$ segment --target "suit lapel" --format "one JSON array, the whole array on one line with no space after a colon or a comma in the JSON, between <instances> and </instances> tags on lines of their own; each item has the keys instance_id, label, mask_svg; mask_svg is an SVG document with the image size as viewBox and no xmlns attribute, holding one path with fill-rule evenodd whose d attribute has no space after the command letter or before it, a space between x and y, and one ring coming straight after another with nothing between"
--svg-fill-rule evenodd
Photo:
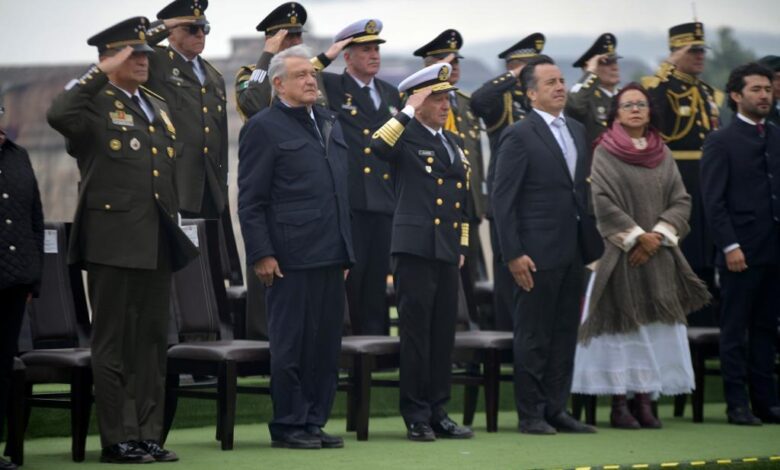
<instances>
[{"instance_id":1,"label":"suit lapel","mask_svg":"<svg viewBox=\"0 0 780 470\"><path fill-rule=\"evenodd\" d=\"M537 134L553 154L553 156L559 163L567 176L571 181L571 176L562 151L555 137L543 117L534 111L531 111L526 119L531 119L531 121L534 125L534 129Z\"/></svg>"},{"instance_id":2,"label":"suit lapel","mask_svg":"<svg viewBox=\"0 0 780 470\"><path fill-rule=\"evenodd\" d=\"M115 94L116 101L119 101L126 108L132 111L136 116L141 118L143 123L149 123L146 115L140 107L129 97L126 94L123 90L117 88L117 92ZM118 108L120 106L115 106ZM147 98L147 102L149 101Z\"/></svg>"}]
</instances>

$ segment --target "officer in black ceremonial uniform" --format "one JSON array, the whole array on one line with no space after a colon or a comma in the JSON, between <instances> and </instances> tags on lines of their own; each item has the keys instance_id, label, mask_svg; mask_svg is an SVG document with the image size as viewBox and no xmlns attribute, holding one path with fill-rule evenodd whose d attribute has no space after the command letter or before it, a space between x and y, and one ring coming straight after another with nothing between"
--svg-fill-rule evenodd
<instances>
[{"instance_id":1,"label":"officer in black ceremonial uniform","mask_svg":"<svg viewBox=\"0 0 780 470\"><path fill-rule=\"evenodd\" d=\"M386 41L380 37L382 22L377 19L364 19L349 25L336 35L335 42L343 44L349 41L344 51L344 57L347 67L342 74L320 72L329 107L337 113L349 150L349 193L352 212L352 230L356 261L347 280L347 296L353 334L383 335L389 333L389 319L386 301L386 280L389 273L390 243L392 216L395 207L394 184L388 163L377 158L370 146L372 134L401 108L401 99L397 89L383 80L376 78L381 62L379 46ZM330 63L324 53L316 57L324 68Z\"/></svg>"},{"instance_id":2,"label":"officer in black ceremonial uniform","mask_svg":"<svg viewBox=\"0 0 780 470\"><path fill-rule=\"evenodd\" d=\"M670 56L660 65L654 76L643 77L642 83L650 94L661 119L661 132L677 163L685 186L692 199L690 222L691 231L680 245L693 270L714 290L714 276L713 265L715 248L706 228L699 181L699 167L704 139L711 132L719 127L719 107L725 95L697 78L704 70L706 46L703 23L693 22L675 26L669 29ZM693 313L689 320L694 324L714 323L714 312L707 308L698 313Z\"/></svg>"},{"instance_id":3,"label":"officer in black ceremonial uniform","mask_svg":"<svg viewBox=\"0 0 780 470\"><path fill-rule=\"evenodd\" d=\"M773 78L772 82L774 103L767 120L780 126L780 56L771 55L760 58L758 62L767 67L773 72Z\"/></svg>"},{"instance_id":4,"label":"officer in black ceremonial uniform","mask_svg":"<svg viewBox=\"0 0 780 470\"><path fill-rule=\"evenodd\" d=\"M178 131L177 137L183 145L177 167L177 185L182 216L217 219L227 206L228 143L225 84L220 72L201 56L210 27L204 13L208 5L208 0L175 0L157 13L159 21L149 29L148 43L155 45L167 37L168 47L155 46L150 58L150 75L148 86L166 99L171 109L173 121Z\"/></svg>"},{"instance_id":5,"label":"officer in black ceremonial uniform","mask_svg":"<svg viewBox=\"0 0 780 470\"><path fill-rule=\"evenodd\" d=\"M476 280L486 278L478 227L485 214L487 203L487 187L484 177L484 164L482 152L481 129L480 122L471 109L471 97L460 89L449 91L450 108L444 128L460 137L463 141L463 151L470 164L471 172L470 182L472 199L468 216L470 224L469 254L466 258L466 269L462 270L463 282L467 300L473 297L473 284ZM447 29L423 46L414 51L414 55L423 58L426 66L443 61L449 62L453 69L448 82L456 86L460 75L460 60L464 58L458 53L463 45L462 35L456 30Z\"/></svg>"},{"instance_id":6,"label":"officer in black ceremonial uniform","mask_svg":"<svg viewBox=\"0 0 780 470\"><path fill-rule=\"evenodd\" d=\"M176 190L175 171L181 146L167 102L141 85L148 77L148 56L152 51L145 41L148 19L135 16L91 37L87 43L98 48L101 63L92 66L81 78L72 81L54 101L48 112L48 123L66 138L68 152L76 158L81 175L78 204L70 237L69 261L86 267L92 316L91 356L95 398L102 449L101 462L136 463L178 460L175 453L162 449L159 442L163 426L168 323L171 274L197 255L197 250L177 225L179 205Z\"/></svg>"},{"instance_id":7,"label":"officer in black ceremonial uniform","mask_svg":"<svg viewBox=\"0 0 780 470\"><path fill-rule=\"evenodd\" d=\"M486 125L491 151L486 182L488 195L486 213L486 217L491 220L490 231L491 244L493 253L494 296L493 309L496 329L512 331L512 313L513 309L512 290L515 283L501 255L495 225L492 221L492 206L490 195L495 177L495 158L497 154L500 135L506 127L524 118L528 111L527 105L519 78L521 70L530 59L539 55L543 49L546 37L540 33L533 33L499 54L499 58L505 59L507 72L487 82L472 95L471 106L475 115L481 118Z\"/></svg>"},{"instance_id":8,"label":"officer in black ceremonial uniform","mask_svg":"<svg viewBox=\"0 0 780 470\"><path fill-rule=\"evenodd\" d=\"M613 33L603 33L595 42L578 60L573 63L573 67L582 68L584 73L581 79L573 85L569 92L565 113L585 125L587 140L590 148L596 138L607 128L607 118L611 105L612 99L618 90L617 86L620 81L620 73L618 61L621 57L615 53L617 41Z\"/></svg>"},{"instance_id":9,"label":"officer in black ceremonial uniform","mask_svg":"<svg viewBox=\"0 0 780 470\"><path fill-rule=\"evenodd\" d=\"M443 129L450 105L447 93L454 88L448 81L451 69L448 63L439 63L427 67L404 80L398 88L410 96L404 109L389 120L372 136L371 153L391 164L397 200L392 231L393 276L397 292L400 323L400 409L408 430L407 437L414 441L432 441L437 437L468 438L473 436L471 429L458 425L448 417L445 408L450 396L451 355L453 346L458 298L458 272L468 248L469 232L468 215L470 166L462 150L462 141L455 135Z\"/></svg>"}]
</instances>

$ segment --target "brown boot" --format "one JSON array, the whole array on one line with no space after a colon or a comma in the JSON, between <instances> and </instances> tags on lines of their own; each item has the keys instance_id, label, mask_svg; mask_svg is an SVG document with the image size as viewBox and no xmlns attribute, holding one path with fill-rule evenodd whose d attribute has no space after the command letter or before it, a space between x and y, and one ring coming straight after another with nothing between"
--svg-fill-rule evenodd
<instances>
[{"instance_id":1,"label":"brown boot","mask_svg":"<svg viewBox=\"0 0 780 470\"><path fill-rule=\"evenodd\" d=\"M662 423L654 415L652 411L652 403L649 394L635 394L636 409L634 415L642 428L646 428L657 429L662 427Z\"/></svg>"},{"instance_id":2,"label":"brown boot","mask_svg":"<svg viewBox=\"0 0 780 470\"><path fill-rule=\"evenodd\" d=\"M640 429L640 424L632 415L628 409L627 400L625 395L612 395L612 409L610 417L610 423L613 428L626 429Z\"/></svg>"}]
</instances>

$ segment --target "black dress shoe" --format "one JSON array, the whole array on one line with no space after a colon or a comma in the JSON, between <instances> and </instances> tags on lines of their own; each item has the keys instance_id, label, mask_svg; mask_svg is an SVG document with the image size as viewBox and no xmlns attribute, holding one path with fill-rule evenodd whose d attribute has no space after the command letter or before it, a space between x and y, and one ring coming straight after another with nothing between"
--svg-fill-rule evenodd
<instances>
[{"instance_id":1,"label":"black dress shoe","mask_svg":"<svg viewBox=\"0 0 780 470\"><path fill-rule=\"evenodd\" d=\"M138 446L153 458L157 462L171 462L178 461L179 459L176 453L172 451L164 449L156 440L146 440L138 442Z\"/></svg>"},{"instance_id":2,"label":"black dress shoe","mask_svg":"<svg viewBox=\"0 0 780 470\"><path fill-rule=\"evenodd\" d=\"M764 423L775 424L780 424L780 406L776 407L771 407L765 411L760 413L757 413L757 417Z\"/></svg>"},{"instance_id":3,"label":"black dress shoe","mask_svg":"<svg viewBox=\"0 0 780 470\"><path fill-rule=\"evenodd\" d=\"M519 433L541 435L552 435L556 434L556 430L543 419L528 419L519 421L518 426Z\"/></svg>"},{"instance_id":4,"label":"black dress shoe","mask_svg":"<svg viewBox=\"0 0 780 470\"><path fill-rule=\"evenodd\" d=\"M431 428L437 438L466 439L473 438L474 434L471 428L464 426L460 426L447 416L445 418L437 422L431 423Z\"/></svg>"},{"instance_id":5,"label":"black dress shoe","mask_svg":"<svg viewBox=\"0 0 780 470\"><path fill-rule=\"evenodd\" d=\"M760 419L753 415L751 411L746 407L740 407L727 410L727 417L730 424L750 426L759 426L763 423Z\"/></svg>"},{"instance_id":6,"label":"black dress shoe","mask_svg":"<svg viewBox=\"0 0 780 470\"><path fill-rule=\"evenodd\" d=\"M417 422L411 424L408 428L407 434L407 438L412 441L425 442L435 441L436 437L434 432L431 427L428 423L421 422Z\"/></svg>"},{"instance_id":7,"label":"black dress shoe","mask_svg":"<svg viewBox=\"0 0 780 470\"><path fill-rule=\"evenodd\" d=\"M548 419L547 422L559 432L566 433L596 433L597 431L595 427L582 423L574 418L566 412L561 413Z\"/></svg>"},{"instance_id":8,"label":"black dress shoe","mask_svg":"<svg viewBox=\"0 0 780 470\"><path fill-rule=\"evenodd\" d=\"M0 457L0 470L16 470L18 469L17 465L12 462Z\"/></svg>"},{"instance_id":9,"label":"black dress shoe","mask_svg":"<svg viewBox=\"0 0 780 470\"><path fill-rule=\"evenodd\" d=\"M134 442L123 442L103 448L101 454L100 461L106 463L134 464L151 463L155 461L154 458L142 449Z\"/></svg>"},{"instance_id":10,"label":"black dress shoe","mask_svg":"<svg viewBox=\"0 0 780 470\"><path fill-rule=\"evenodd\" d=\"M322 442L318 437L314 436L303 430L294 430L280 435L276 437L272 437L272 447L280 448L301 449L318 449L322 448Z\"/></svg>"},{"instance_id":11,"label":"black dress shoe","mask_svg":"<svg viewBox=\"0 0 780 470\"><path fill-rule=\"evenodd\" d=\"M324 432L320 427L311 425L313 426L307 426L306 432L320 440L322 448L344 448L344 442L342 438L337 436L334 436Z\"/></svg>"}]
</instances>

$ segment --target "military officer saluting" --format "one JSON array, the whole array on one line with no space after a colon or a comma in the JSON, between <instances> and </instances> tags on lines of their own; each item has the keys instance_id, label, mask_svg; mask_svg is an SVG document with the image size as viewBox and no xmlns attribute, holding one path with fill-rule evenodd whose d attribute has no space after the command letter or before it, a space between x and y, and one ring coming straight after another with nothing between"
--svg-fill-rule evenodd
<instances>
[{"instance_id":1,"label":"military officer saluting","mask_svg":"<svg viewBox=\"0 0 780 470\"><path fill-rule=\"evenodd\" d=\"M714 283L714 272L712 266L714 254L714 246L706 230L699 180L699 166L705 136L719 127L719 107L724 95L699 79L705 65L705 48L704 27L702 23L693 22L675 26L669 29L670 55L660 66L653 77L643 77L642 82L652 97L661 119L662 135L677 162L685 186L692 199L690 222L691 230L681 245L684 254L697 275L708 283L712 290Z\"/></svg>"},{"instance_id":2,"label":"military officer saluting","mask_svg":"<svg viewBox=\"0 0 780 470\"><path fill-rule=\"evenodd\" d=\"M494 295L493 309L496 329L511 331L513 306L512 293L515 283L501 256L497 233L492 218L492 204L490 200L490 194L495 176L495 157L498 152L498 144L501 133L508 126L524 118L528 110L520 78L520 73L528 61L542 53L546 37L540 33L533 33L499 54L499 58L504 59L507 72L487 82L472 94L471 107L476 116L480 117L486 125L491 151L486 181L488 193L486 215L491 222L490 229L490 236L493 253Z\"/></svg>"},{"instance_id":3,"label":"military officer saluting","mask_svg":"<svg viewBox=\"0 0 780 470\"><path fill-rule=\"evenodd\" d=\"M449 113L450 102L448 92L455 88L448 81L452 67L446 63L437 63L421 70L402 81L398 88L410 97L404 109L386 122L372 137L371 146L372 153L392 166L397 199L392 230L393 275L397 293L400 322L400 409L408 430L407 437L414 441L432 441L438 436L448 438L469 438L473 436L471 429L458 425L448 417L445 407L450 397L451 356L454 339L458 297L458 272L468 248L469 228L467 214L470 166L461 148L462 143L458 137L443 129Z\"/></svg>"},{"instance_id":4,"label":"military officer saluting","mask_svg":"<svg viewBox=\"0 0 780 470\"><path fill-rule=\"evenodd\" d=\"M394 184L388 163L377 158L370 147L372 134L401 108L400 94L395 87L376 77L381 65L380 45L386 41L379 36L383 23L377 19L363 19L347 26L335 36L335 43L347 44L343 55L347 66L342 74L320 72L329 108L337 113L349 151L349 194L352 213L352 232L356 260L347 280L347 296L354 334L388 334L389 320L385 296L387 275L390 271L389 263L392 216L395 207ZM323 67L329 65L329 59L322 54L316 57Z\"/></svg>"},{"instance_id":5,"label":"military officer saluting","mask_svg":"<svg viewBox=\"0 0 780 470\"><path fill-rule=\"evenodd\" d=\"M589 146L606 129L607 119L613 96L617 93L620 80L620 73L618 61L621 57L615 53L617 41L614 35L610 33L603 33L595 42L578 60L573 63L573 67L582 68L584 73L581 79L573 85L569 92L565 113L584 124L586 128L586 135Z\"/></svg>"},{"instance_id":6,"label":"military officer saluting","mask_svg":"<svg viewBox=\"0 0 780 470\"><path fill-rule=\"evenodd\" d=\"M171 274L197 255L197 250L177 225L178 200L174 178L180 145L166 101L142 86L148 75L148 56L152 51L145 41L148 19L135 16L105 30L88 39L88 44L98 48L100 61L56 97L47 115L49 124L66 138L68 152L76 158L81 175L78 204L70 237L69 261L86 267L92 316L91 350L95 400L102 448L101 462L136 463L177 460L176 454L160 447L163 426L168 323Z\"/></svg>"},{"instance_id":7,"label":"military officer saluting","mask_svg":"<svg viewBox=\"0 0 780 470\"><path fill-rule=\"evenodd\" d=\"M155 46L150 58L150 75L148 86L165 98L171 107L173 121L178 131L177 140L183 144L177 169L177 184L182 215L191 218L218 218L227 205L228 141L225 84L220 72L200 56L204 49L206 37L210 31L210 25L204 14L208 4L208 0L175 0L157 13L159 21L150 28L148 42L154 46L167 37L168 47Z\"/></svg>"},{"instance_id":8,"label":"military officer saluting","mask_svg":"<svg viewBox=\"0 0 780 470\"><path fill-rule=\"evenodd\" d=\"M235 86L237 107L243 120L247 120L258 112L271 104L271 85L267 79L269 63L274 55L288 48L302 43L303 27L307 19L307 12L301 4L294 2L289 2L281 5L268 14L257 26L256 30L265 32L265 42L263 50L256 64L243 65L237 73ZM335 59L348 41L334 43L324 54L324 61L329 64ZM324 94L322 94L323 83L318 78L320 93L317 104L321 106L327 106ZM319 71L326 67L321 60L315 58L311 61Z\"/></svg>"},{"instance_id":9,"label":"military officer saluting","mask_svg":"<svg viewBox=\"0 0 780 470\"><path fill-rule=\"evenodd\" d=\"M470 231L469 250L467 261L471 280L469 284L483 275L479 270L479 261L481 257L481 245L477 228L485 214L487 202L487 186L484 179L484 164L482 152L481 129L479 120L471 109L471 97L460 89L449 91L450 108L444 128L460 137L463 141L463 150L471 169L470 190L471 198L469 220L473 229ZM423 46L414 51L414 55L423 58L426 66L442 61L449 63L453 67L448 81L454 86L458 84L460 73L460 60L463 59L459 52L463 45L462 35L456 30L447 29Z\"/></svg>"}]
</instances>

